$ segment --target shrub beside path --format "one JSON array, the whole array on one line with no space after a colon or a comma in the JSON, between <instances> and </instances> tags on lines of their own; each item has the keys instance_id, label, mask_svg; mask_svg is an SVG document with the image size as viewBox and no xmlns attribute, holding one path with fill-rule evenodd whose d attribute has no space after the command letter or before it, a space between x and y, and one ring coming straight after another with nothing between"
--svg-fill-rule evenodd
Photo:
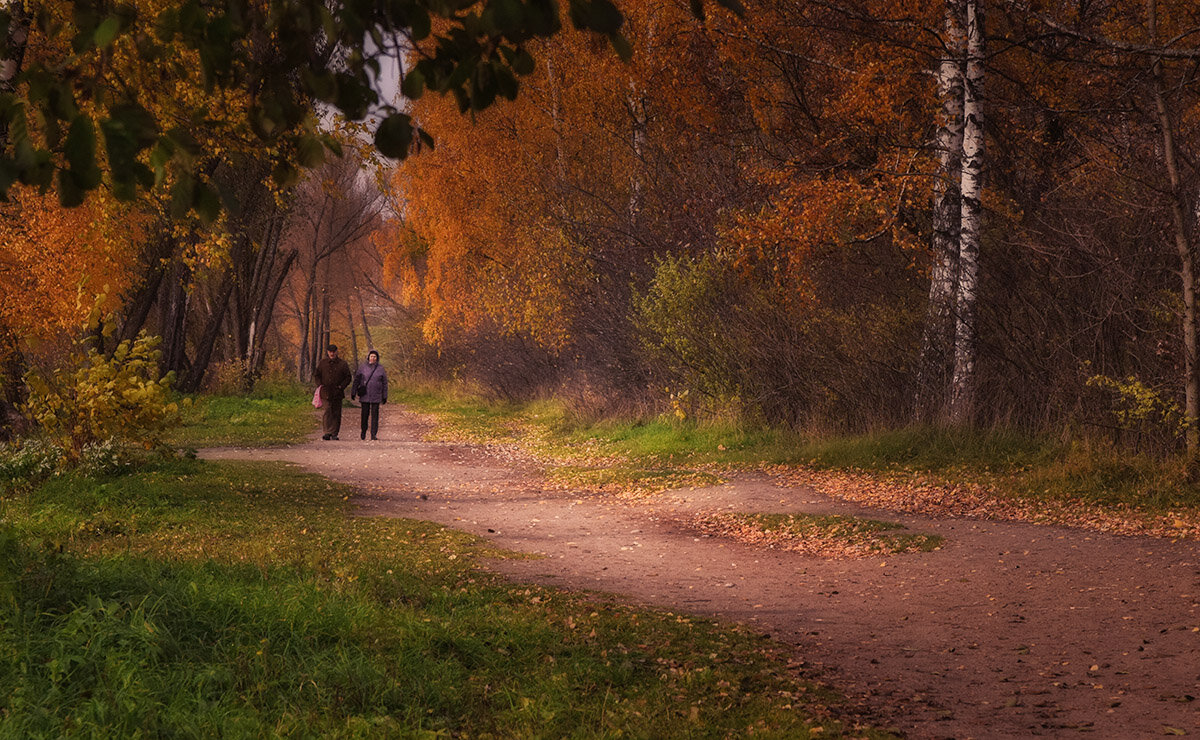
<instances>
[{"instance_id":1,"label":"shrub beside path","mask_svg":"<svg viewBox=\"0 0 1200 740\"><path fill-rule=\"evenodd\" d=\"M790 646L810 677L832 685L851 699L864 719L912 738L1135 737L1200 736L1200 542L1108 534L1082 529L959 518L932 518L864 508L800 486L783 486L764 476L747 475L722 485L627 501L549 486L529 460L496 449L424 439L433 426L424 418L389 405L381 416L380 442L315 440L287 448L205 450L204 457L289 461L360 489L363 514L427 519L485 537L497 546L542 557L491 561L491 567L513 578L569 588L600 591L639 604L744 623ZM942 535L946 545L935 552L831 560L702 534L691 525L698 513L733 512L848 514L900 522L916 532ZM347 409L347 431L353 431L357 416Z\"/></svg>"}]
</instances>

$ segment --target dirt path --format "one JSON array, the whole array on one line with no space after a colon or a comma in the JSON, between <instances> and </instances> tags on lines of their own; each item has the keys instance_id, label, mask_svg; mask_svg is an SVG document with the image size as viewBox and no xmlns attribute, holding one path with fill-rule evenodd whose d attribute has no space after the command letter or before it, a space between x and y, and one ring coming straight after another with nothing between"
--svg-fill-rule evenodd
<instances>
[{"instance_id":1,"label":"dirt path","mask_svg":"<svg viewBox=\"0 0 1200 740\"><path fill-rule=\"evenodd\" d=\"M495 569L522 580L618 594L632 602L743 622L791 646L816 676L851 697L871 721L917 738L1105 737L1140 738L1200 734L1200 543L1118 536L1064 528L960 519L927 519L891 512L867 511L804 488L783 488L764 478L747 477L707 489L672 492L647 503L623 503L544 488L536 472L472 446L422 441L428 423L395 407L385 407L379 442L321 440L284 449L204 451L206 457L285 460L362 489L365 514L427 519L483 536L502 548L542 554L544 558L495 562ZM695 533L684 524L693 512L722 511L865 513L946 537L947 545L937 552L852 560L831 560L744 545ZM348 408L345 420L352 433L358 418Z\"/></svg>"}]
</instances>

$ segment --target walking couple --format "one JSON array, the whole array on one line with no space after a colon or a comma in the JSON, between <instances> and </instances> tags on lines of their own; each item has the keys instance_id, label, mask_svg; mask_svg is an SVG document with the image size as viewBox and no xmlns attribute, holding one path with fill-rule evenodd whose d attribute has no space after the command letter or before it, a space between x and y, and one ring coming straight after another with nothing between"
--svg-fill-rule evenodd
<instances>
[{"instance_id":1,"label":"walking couple","mask_svg":"<svg viewBox=\"0 0 1200 740\"><path fill-rule=\"evenodd\" d=\"M317 394L323 408L323 440L337 440L341 425L342 405L346 387L351 386L350 400L358 399L361 407L361 428L360 439L365 440L369 429L371 441L377 438L380 405L387 403L388 387L387 372L379 362L379 353L373 349L368 352L367 360L352 377L348 364L338 356L337 345L329 344L326 351L326 357L319 362L314 373L314 379L318 386Z\"/></svg>"}]
</instances>

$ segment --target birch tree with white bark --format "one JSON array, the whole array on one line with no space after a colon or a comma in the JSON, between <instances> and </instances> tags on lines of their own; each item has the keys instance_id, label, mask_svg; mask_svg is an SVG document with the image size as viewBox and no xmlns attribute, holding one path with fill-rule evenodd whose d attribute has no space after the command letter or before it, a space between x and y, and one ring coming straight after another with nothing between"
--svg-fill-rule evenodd
<instances>
[{"instance_id":1,"label":"birch tree with white bark","mask_svg":"<svg viewBox=\"0 0 1200 740\"><path fill-rule=\"evenodd\" d=\"M975 412L978 341L977 312L979 281L979 260L983 223L983 183L985 160L983 92L985 53L983 0L946 0L942 24L943 55L934 74L940 104L935 143L937 159L936 180L933 188L930 287L918 369L916 404L919 418L970 424Z\"/></svg>"},{"instance_id":2,"label":"birch tree with white bark","mask_svg":"<svg viewBox=\"0 0 1200 740\"><path fill-rule=\"evenodd\" d=\"M950 420L957 425L971 422L975 407L978 341L977 312L980 248L983 224L983 182L985 159L983 90L985 53L983 0L965 0L966 56L963 103L963 150L960 195L961 201L961 227L959 243L954 367L951 383Z\"/></svg>"},{"instance_id":3,"label":"birch tree with white bark","mask_svg":"<svg viewBox=\"0 0 1200 740\"><path fill-rule=\"evenodd\" d=\"M935 72L936 92L941 104L935 137L937 161L933 193L930 288L917 380L916 412L924 420L942 417L946 411L948 365L953 354L954 304L957 291L958 256L961 219L960 183L963 140L963 60L965 53L965 36L962 28L964 13L961 0L947 0L943 16L942 57Z\"/></svg>"}]
</instances>

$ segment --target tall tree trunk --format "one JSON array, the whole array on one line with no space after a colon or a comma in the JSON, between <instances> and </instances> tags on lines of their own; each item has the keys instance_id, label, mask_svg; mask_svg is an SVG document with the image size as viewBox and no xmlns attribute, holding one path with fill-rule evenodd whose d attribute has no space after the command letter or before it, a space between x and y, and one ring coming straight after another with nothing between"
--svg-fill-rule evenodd
<instances>
[{"instance_id":1,"label":"tall tree trunk","mask_svg":"<svg viewBox=\"0 0 1200 740\"><path fill-rule=\"evenodd\" d=\"M256 380L260 377L265 363L268 331L272 328L275 309L286 278L297 257L297 251L293 249L286 252L262 303L259 307L253 325L253 348L248 359L248 365L252 378Z\"/></svg>"},{"instance_id":2,"label":"tall tree trunk","mask_svg":"<svg viewBox=\"0 0 1200 740\"><path fill-rule=\"evenodd\" d=\"M139 286L131 299L127 301L117 338L117 343L133 340L144 327L155 302L158 298L163 279L166 273L166 268L157 268L144 278L143 283Z\"/></svg>"},{"instance_id":3,"label":"tall tree trunk","mask_svg":"<svg viewBox=\"0 0 1200 740\"><path fill-rule=\"evenodd\" d=\"M347 313L347 318L350 336L350 342L352 354L352 368L357 368L359 364L358 344L357 335L351 298L348 292L345 298Z\"/></svg>"},{"instance_id":4,"label":"tall tree trunk","mask_svg":"<svg viewBox=\"0 0 1200 740\"><path fill-rule=\"evenodd\" d=\"M964 9L961 0L946 0L944 16L944 53L936 73L937 94L941 104L936 136L938 167L933 193L932 256L929 296L916 381L915 409L918 419L924 421L943 417L946 413L947 389L954 344L954 305L957 291L959 244L961 221L960 181L963 140L964 70L965 39L962 25Z\"/></svg>"},{"instance_id":5,"label":"tall tree trunk","mask_svg":"<svg viewBox=\"0 0 1200 740\"><path fill-rule=\"evenodd\" d=\"M648 116L647 111L648 101L638 88L637 84L631 80L627 103L631 118L631 146L633 157L630 179L630 190L627 207L631 240L636 248L639 218L643 206L644 194L644 184L643 180L644 158L647 141Z\"/></svg>"},{"instance_id":6,"label":"tall tree trunk","mask_svg":"<svg viewBox=\"0 0 1200 740\"><path fill-rule=\"evenodd\" d=\"M961 183L961 231L959 243L959 264L957 289L954 364L951 387L950 421L955 424L968 424L973 420L976 405L977 315L979 260L983 221L982 193L984 170L983 87L985 50L983 0L965 0L966 18L966 58L963 111L964 123Z\"/></svg>"},{"instance_id":7,"label":"tall tree trunk","mask_svg":"<svg viewBox=\"0 0 1200 740\"><path fill-rule=\"evenodd\" d=\"M232 275L226 275L215 303L211 309L211 315L203 333L196 346L195 360L185 383L181 386L185 391L192 392L200 390L219 335L224 324L227 311L235 285L235 281Z\"/></svg>"},{"instance_id":8,"label":"tall tree trunk","mask_svg":"<svg viewBox=\"0 0 1200 740\"><path fill-rule=\"evenodd\" d=\"M160 323L163 331L163 346L161 364L164 372L174 371L177 378L183 378L187 372L186 340L187 316L190 300L190 295L187 286L191 273L181 261L175 260L160 305L162 319Z\"/></svg>"},{"instance_id":9,"label":"tall tree trunk","mask_svg":"<svg viewBox=\"0 0 1200 740\"><path fill-rule=\"evenodd\" d=\"M1173 241L1179 257L1182 288L1182 326L1184 358L1185 418L1187 425L1185 436L1186 449L1189 460L1195 462L1200 451L1200 381L1197 360L1196 261L1196 255L1187 229L1185 199L1179 166L1179 156L1176 146L1173 123L1164 93L1164 72L1161 58L1154 58L1151 70L1151 86L1162 139L1164 163L1170 186L1170 205ZM1147 0L1148 23L1151 42L1158 43L1157 0Z\"/></svg>"},{"instance_id":10,"label":"tall tree trunk","mask_svg":"<svg viewBox=\"0 0 1200 740\"><path fill-rule=\"evenodd\" d=\"M308 270L301 319L301 345L298 360L298 374L301 381L306 383L310 380L315 369L315 358L319 358L320 352L318 347L320 334L316 326L318 320L317 301L318 287L316 281L317 265L313 264Z\"/></svg>"},{"instance_id":11,"label":"tall tree trunk","mask_svg":"<svg viewBox=\"0 0 1200 740\"><path fill-rule=\"evenodd\" d=\"M313 312L312 331L309 362L310 374L315 371L316 366L324 355L325 349L331 341L331 334L329 326L330 310L330 304L327 287L321 285L313 294Z\"/></svg>"},{"instance_id":12,"label":"tall tree trunk","mask_svg":"<svg viewBox=\"0 0 1200 740\"><path fill-rule=\"evenodd\" d=\"M365 309L365 304L362 298L362 292L358 291L357 295L364 335L368 351L376 348L371 335Z\"/></svg>"},{"instance_id":13,"label":"tall tree trunk","mask_svg":"<svg viewBox=\"0 0 1200 740\"><path fill-rule=\"evenodd\" d=\"M628 205L630 244L635 251L642 239L639 230L645 197L646 151L649 140L649 110L650 100L642 84L631 75L627 103L631 119L631 132L632 168L630 175L630 189ZM652 17L647 19L646 41L648 48L653 48L656 31L656 19Z\"/></svg>"},{"instance_id":14,"label":"tall tree trunk","mask_svg":"<svg viewBox=\"0 0 1200 740\"><path fill-rule=\"evenodd\" d=\"M308 362L311 355L310 342L312 315L312 301L311 292L305 296L302 307L300 311L299 322L300 345L297 360L297 372L298 380L303 383L308 383L312 376L312 369Z\"/></svg>"},{"instance_id":15,"label":"tall tree trunk","mask_svg":"<svg viewBox=\"0 0 1200 740\"><path fill-rule=\"evenodd\" d=\"M318 344L319 352L323 352L328 345L332 343L331 308L331 299L327 288L322 292L321 311L321 340Z\"/></svg>"}]
</instances>

